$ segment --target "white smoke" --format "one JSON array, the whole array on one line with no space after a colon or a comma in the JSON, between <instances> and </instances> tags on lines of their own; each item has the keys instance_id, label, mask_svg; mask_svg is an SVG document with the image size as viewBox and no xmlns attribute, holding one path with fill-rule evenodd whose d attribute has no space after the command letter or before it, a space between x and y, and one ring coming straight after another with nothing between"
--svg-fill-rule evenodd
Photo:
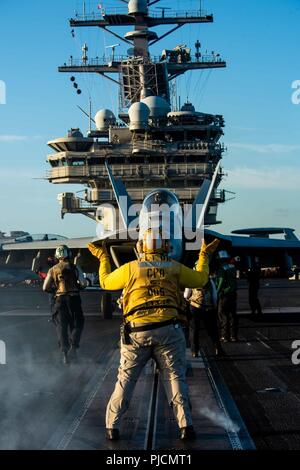
<instances>
[{"instance_id":1,"label":"white smoke","mask_svg":"<svg viewBox=\"0 0 300 470\"><path fill-rule=\"evenodd\" d=\"M209 419L210 421L226 430L226 431L238 433L240 429L241 428L223 413L224 412L218 411L219 412L213 411L207 407L203 407L200 411L201 414Z\"/></svg>"}]
</instances>

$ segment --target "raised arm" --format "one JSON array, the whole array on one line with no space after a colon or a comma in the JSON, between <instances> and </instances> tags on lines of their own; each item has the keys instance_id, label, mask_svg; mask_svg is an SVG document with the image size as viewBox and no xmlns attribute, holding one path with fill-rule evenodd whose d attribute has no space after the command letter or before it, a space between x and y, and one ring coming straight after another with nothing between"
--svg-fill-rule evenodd
<instances>
[{"instance_id":1,"label":"raised arm","mask_svg":"<svg viewBox=\"0 0 300 470\"><path fill-rule=\"evenodd\" d=\"M119 290L124 288L129 279L130 271L129 263L128 263L113 271L111 271L111 265L109 255L105 247L98 247L91 243L88 246L89 251L100 261L99 272L99 280L101 288L108 290Z\"/></svg>"},{"instance_id":2,"label":"raised arm","mask_svg":"<svg viewBox=\"0 0 300 470\"><path fill-rule=\"evenodd\" d=\"M209 277L209 257L216 249L219 244L219 240L215 239L215 240L207 246L204 240L200 253L197 264L196 270L191 269L183 265L181 266L180 281L180 285L183 287L196 288L200 288L206 285L208 281Z\"/></svg>"}]
</instances>

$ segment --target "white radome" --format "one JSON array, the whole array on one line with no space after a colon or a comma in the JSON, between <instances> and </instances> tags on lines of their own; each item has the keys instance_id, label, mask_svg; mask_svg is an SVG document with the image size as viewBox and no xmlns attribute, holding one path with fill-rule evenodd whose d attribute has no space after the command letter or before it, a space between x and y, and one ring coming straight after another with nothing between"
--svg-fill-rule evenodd
<instances>
[{"instance_id":1,"label":"white radome","mask_svg":"<svg viewBox=\"0 0 300 470\"><path fill-rule=\"evenodd\" d=\"M159 96L149 96L141 100L141 102L147 105L150 111L149 117L153 118L157 118L167 116L167 115L171 110L169 103L166 100Z\"/></svg>"},{"instance_id":2,"label":"white radome","mask_svg":"<svg viewBox=\"0 0 300 470\"><path fill-rule=\"evenodd\" d=\"M148 107L145 103L141 102L134 102L130 107L128 111L129 118L130 120L130 124L129 126L130 130L142 130L147 128L148 126L148 120L150 113L150 111Z\"/></svg>"},{"instance_id":3,"label":"white radome","mask_svg":"<svg viewBox=\"0 0 300 470\"><path fill-rule=\"evenodd\" d=\"M96 113L95 118L94 118L97 130L106 130L110 127L108 126L116 123L116 118L113 112L108 109L101 109Z\"/></svg>"}]
</instances>

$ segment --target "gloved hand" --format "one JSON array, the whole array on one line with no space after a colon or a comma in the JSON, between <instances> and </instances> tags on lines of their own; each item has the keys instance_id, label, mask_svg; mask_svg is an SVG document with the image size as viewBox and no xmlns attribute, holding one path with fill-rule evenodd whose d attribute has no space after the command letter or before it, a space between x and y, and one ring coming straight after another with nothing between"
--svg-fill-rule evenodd
<instances>
[{"instance_id":1,"label":"gloved hand","mask_svg":"<svg viewBox=\"0 0 300 470\"><path fill-rule=\"evenodd\" d=\"M105 241L103 241L102 244L102 246L97 246L93 243L90 243L86 246L93 255L94 256L100 260L101 260L102 257L108 257L109 255L107 250Z\"/></svg>"},{"instance_id":2,"label":"gloved hand","mask_svg":"<svg viewBox=\"0 0 300 470\"><path fill-rule=\"evenodd\" d=\"M216 238L211 243L207 245L204 239L203 240L202 246L201 249L201 254L207 255L211 255L214 253L218 246L220 242L220 240Z\"/></svg>"},{"instance_id":3,"label":"gloved hand","mask_svg":"<svg viewBox=\"0 0 300 470\"><path fill-rule=\"evenodd\" d=\"M138 240L136 243L136 250L138 254L141 254L143 251L143 240Z\"/></svg>"}]
</instances>

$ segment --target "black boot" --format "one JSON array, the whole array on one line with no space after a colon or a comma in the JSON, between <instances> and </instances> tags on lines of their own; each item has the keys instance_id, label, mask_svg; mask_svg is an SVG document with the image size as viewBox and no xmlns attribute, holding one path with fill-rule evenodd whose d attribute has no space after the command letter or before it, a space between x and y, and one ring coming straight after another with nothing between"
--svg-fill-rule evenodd
<instances>
[{"instance_id":1,"label":"black boot","mask_svg":"<svg viewBox=\"0 0 300 470\"><path fill-rule=\"evenodd\" d=\"M225 356L225 352L220 342L216 342L215 344L214 342L214 346L215 356L217 357L221 357Z\"/></svg>"},{"instance_id":2,"label":"black boot","mask_svg":"<svg viewBox=\"0 0 300 470\"><path fill-rule=\"evenodd\" d=\"M106 428L106 438L109 440L113 440L115 441L120 439L119 430L115 428L111 429Z\"/></svg>"},{"instance_id":3,"label":"black boot","mask_svg":"<svg viewBox=\"0 0 300 470\"><path fill-rule=\"evenodd\" d=\"M180 436L181 440L195 440L196 438L196 434L194 429L193 426L188 426L186 427L180 428Z\"/></svg>"}]
</instances>

